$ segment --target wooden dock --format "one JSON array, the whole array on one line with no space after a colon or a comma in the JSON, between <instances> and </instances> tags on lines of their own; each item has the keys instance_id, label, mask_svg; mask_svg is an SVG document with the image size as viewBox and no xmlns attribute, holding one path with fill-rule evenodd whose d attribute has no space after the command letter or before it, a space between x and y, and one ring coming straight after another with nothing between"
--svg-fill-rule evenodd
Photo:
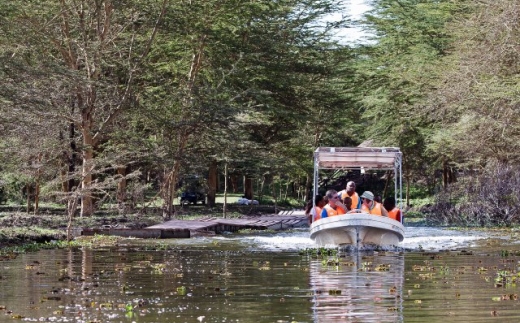
<instances>
[{"instance_id":1,"label":"wooden dock","mask_svg":"<svg viewBox=\"0 0 520 323\"><path fill-rule=\"evenodd\" d=\"M253 216L245 216L241 218L235 218L231 219L225 218L206 218L194 220L172 220L145 228L141 229L115 228L111 227L96 229L83 230L82 235L90 235L99 234L141 238L155 238L159 239L172 238L189 238L194 236L219 234L225 232L234 232L247 229L254 230L283 230L300 227L308 226L308 221L302 211L294 211L289 213L283 213L275 215Z\"/></svg>"}]
</instances>

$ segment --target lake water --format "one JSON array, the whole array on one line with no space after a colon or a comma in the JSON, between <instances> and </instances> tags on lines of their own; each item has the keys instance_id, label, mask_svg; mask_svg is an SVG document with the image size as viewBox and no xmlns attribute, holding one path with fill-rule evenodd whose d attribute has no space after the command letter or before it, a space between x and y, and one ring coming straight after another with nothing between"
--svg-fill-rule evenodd
<instances>
[{"instance_id":1,"label":"lake water","mask_svg":"<svg viewBox=\"0 0 520 323\"><path fill-rule=\"evenodd\" d=\"M404 251L348 253L317 255L306 230L276 233L219 236L181 240L125 240L116 246L93 250L48 250L20 255L16 259L0 262L0 322L13 322L13 318L30 322L310 322L519 322L520 308L516 283L519 254L511 237L475 231L456 231L431 228L410 227L403 245Z\"/></svg>"}]
</instances>

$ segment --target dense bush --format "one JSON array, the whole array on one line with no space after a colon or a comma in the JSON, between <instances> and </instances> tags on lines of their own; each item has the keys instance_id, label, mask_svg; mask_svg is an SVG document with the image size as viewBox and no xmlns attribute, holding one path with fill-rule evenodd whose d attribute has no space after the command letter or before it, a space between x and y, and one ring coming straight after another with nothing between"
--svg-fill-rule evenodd
<instances>
[{"instance_id":1,"label":"dense bush","mask_svg":"<svg viewBox=\"0 0 520 323\"><path fill-rule=\"evenodd\" d=\"M448 224L482 226L492 225L507 226L520 223L520 167L502 164L494 164L489 166L480 173L470 178L465 178L448 189L437 194L434 205L427 209L427 220L433 224Z\"/></svg>"},{"instance_id":2,"label":"dense bush","mask_svg":"<svg viewBox=\"0 0 520 323\"><path fill-rule=\"evenodd\" d=\"M4 204L9 201L19 204L23 204L26 198L26 191L27 183L31 182L29 178L23 175L19 175L10 173L4 173L0 175L0 204Z\"/></svg>"}]
</instances>

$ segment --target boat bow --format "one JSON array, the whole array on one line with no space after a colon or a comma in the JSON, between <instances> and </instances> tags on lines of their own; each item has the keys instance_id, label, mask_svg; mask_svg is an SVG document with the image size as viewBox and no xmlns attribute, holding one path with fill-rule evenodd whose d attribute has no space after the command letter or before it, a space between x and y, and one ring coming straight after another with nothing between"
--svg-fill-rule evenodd
<instances>
[{"instance_id":1,"label":"boat bow","mask_svg":"<svg viewBox=\"0 0 520 323\"><path fill-rule=\"evenodd\" d=\"M404 238L404 226L398 221L385 217L361 213L347 214L320 219L312 223L310 229L310 236L318 245L323 246L334 245L338 246L345 245L352 245L360 248L368 245L387 246L397 246Z\"/></svg>"}]
</instances>

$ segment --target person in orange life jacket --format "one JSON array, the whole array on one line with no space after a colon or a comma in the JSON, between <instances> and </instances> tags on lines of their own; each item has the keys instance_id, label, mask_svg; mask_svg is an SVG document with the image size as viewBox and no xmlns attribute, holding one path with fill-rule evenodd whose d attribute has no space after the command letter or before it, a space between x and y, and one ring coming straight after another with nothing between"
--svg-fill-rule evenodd
<instances>
[{"instance_id":1,"label":"person in orange life jacket","mask_svg":"<svg viewBox=\"0 0 520 323\"><path fill-rule=\"evenodd\" d=\"M349 181L346 185L346 189L339 192L340 196L342 200L346 197L350 197L352 200L352 209L361 209L361 199L360 199L358 194L355 192L356 186L355 182L351 181Z\"/></svg>"},{"instance_id":2,"label":"person in orange life jacket","mask_svg":"<svg viewBox=\"0 0 520 323\"><path fill-rule=\"evenodd\" d=\"M327 202L326 198L321 195L316 195L314 201L314 208L313 205L312 200L308 202L307 207L306 205L305 213L308 217L309 221L309 223L311 223L321 218L321 212L323 208L327 203Z\"/></svg>"},{"instance_id":3,"label":"person in orange life jacket","mask_svg":"<svg viewBox=\"0 0 520 323\"><path fill-rule=\"evenodd\" d=\"M321 214L321 218L326 218L332 216L344 214L346 213L346 208L339 200L338 194L336 190L329 190L326 192L326 196L328 199L328 204L324 206L322 211Z\"/></svg>"},{"instance_id":4,"label":"person in orange life jacket","mask_svg":"<svg viewBox=\"0 0 520 323\"><path fill-rule=\"evenodd\" d=\"M400 209L396 207L396 202L394 197L388 197L384 200L383 204L384 208L388 211L389 217L400 222L402 222L402 213Z\"/></svg>"},{"instance_id":5,"label":"person in orange life jacket","mask_svg":"<svg viewBox=\"0 0 520 323\"><path fill-rule=\"evenodd\" d=\"M375 201L374 202L374 197L373 193L369 191L365 191L361 196L362 202L362 210L367 213L374 215L383 216L388 217L388 213L386 209L382 206L382 204Z\"/></svg>"}]
</instances>

